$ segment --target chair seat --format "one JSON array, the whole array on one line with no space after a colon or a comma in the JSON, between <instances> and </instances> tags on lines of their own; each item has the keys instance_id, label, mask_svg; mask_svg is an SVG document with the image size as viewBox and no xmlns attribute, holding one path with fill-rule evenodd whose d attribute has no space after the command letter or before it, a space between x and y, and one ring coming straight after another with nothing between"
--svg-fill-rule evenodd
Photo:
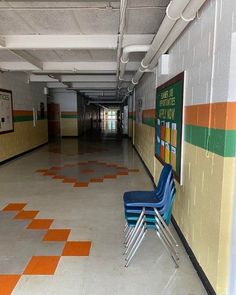
<instances>
[{"instance_id":1,"label":"chair seat","mask_svg":"<svg viewBox=\"0 0 236 295\"><path fill-rule=\"evenodd\" d=\"M142 212L143 208L144 207L142 207L126 206L125 208L125 212L129 213L133 213L140 214ZM151 208L147 209L146 207L145 210L145 214L152 215L156 215L156 214L154 210L152 206Z\"/></svg>"},{"instance_id":2,"label":"chair seat","mask_svg":"<svg viewBox=\"0 0 236 295\"><path fill-rule=\"evenodd\" d=\"M132 191L128 192L125 192L124 195L124 202L125 206L144 207L154 207L154 203L155 205L160 199L157 195L155 191ZM145 199L145 204L144 202Z\"/></svg>"}]
</instances>

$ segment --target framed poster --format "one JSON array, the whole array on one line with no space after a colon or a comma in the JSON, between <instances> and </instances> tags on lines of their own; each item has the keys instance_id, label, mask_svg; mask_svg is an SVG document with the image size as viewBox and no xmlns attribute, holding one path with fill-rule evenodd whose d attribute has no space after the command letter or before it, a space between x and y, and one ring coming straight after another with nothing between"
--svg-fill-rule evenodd
<instances>
[{"instance_id":1,"label":"framed poster","mask_svg":"<svg viewBox=\"0 0 236 295\"><path fill-rule=\"evenodd\" d=\"M141 124L142 124L142 118L143 108L142 110L143 106L143 102L142 99L138 99L137 101L136 110L136 123Z\"/></svg>"},{"instance_id":2,"label":"framed poster","mask_svg":"<svg viewBox=\"0 0 236 295\"><path fill-rule=\"evenodd\" d=\"M158 160L163 164L167 163L172 165L175 177L178 182L181 183L181 175L182 153L182 130L183 108L184 80L184 72L183 72L156 89L156 111L155 134L155 155Z\"/></svg>"},{"instance_id":3,"label":"framed poster","mask_svg":"<svg viewBox=\"0 0 236 295\"><path fill-rule=\"evenodd\" d=\"M13 117L13 108L12 95L12 91L0 89L0 134L11 132L15 131L14 130Z\"/></svg>"}]
</instances>

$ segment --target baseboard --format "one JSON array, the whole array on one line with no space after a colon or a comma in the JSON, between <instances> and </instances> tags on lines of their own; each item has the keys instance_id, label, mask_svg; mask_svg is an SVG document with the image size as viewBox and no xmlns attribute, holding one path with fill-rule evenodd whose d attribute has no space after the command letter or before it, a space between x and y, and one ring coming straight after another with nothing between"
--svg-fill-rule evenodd
<instances>
[{"instance_id":1,"label":"baseboard","mask_svg":"<svg viewBox=\"0 0 236 295\"><path fill-rule=\"evenodd\" d=\"M195 255L194 254L190 247L181 230L178 225L173 216L172 216L171 220L174 227L186 251L201 281L208 294L209 295L216 295L216 293L214 289L208 279L205 273L198 262ZM156 186L153 175L151 173L135 146L131 143L138 156L140 159L153 183L154 188L156 188Z\"/></svg>"},{"instance_id":2,"label":"baseboard","mask_svg":"<svg viewBox=\"0 0 236 295\"><path fill-rule=\"evenodd\" d=\"M48 140L46 143L40 144L40 145L35 147L31 149L18 154L11 157L7 159L0 162L0 166L5 164L18 158L25 155L26 154L27 154L44 146L48 144Z\"/></svg>"},{"instance_id":3,"label":"baseboard","mask_svg":"<svg viewBox=\"0 0 236 295\"><path fill-rule=\"evenodd\" d=\"M178 225L173 216L172 216L171 220L174 227L185 249L196 271L200 279L206 290L209 295L216 295L216 293L208 279L205 273L198 262L195 255L194 254L190 247L181 230Z\"/></svg>"}]
</instances>

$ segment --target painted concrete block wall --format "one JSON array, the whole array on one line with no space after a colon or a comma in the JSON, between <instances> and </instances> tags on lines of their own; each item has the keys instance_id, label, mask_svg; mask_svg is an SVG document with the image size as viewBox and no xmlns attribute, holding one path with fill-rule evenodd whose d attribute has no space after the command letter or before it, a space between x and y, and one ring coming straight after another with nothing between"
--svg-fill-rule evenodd
<instances>
[{"instance_id":1,"label":"painted concrete block wall","mask_svg":"<svg viewBox=\"0 0 236 295\"><path fill-rule=\"evenodd\" d=\"M40 108L40 103L44 103L46 112L46 97L44 94L44 84L40 83L28 83L27 75L24 73L6 73L0 73L0 88L4 89L11 90L13 95L13 110L14 132L4 134L0 135L0 162L22 153L47 142L48 141L47 120L46 118L38 120L35 127L33 125L33 108L39 112Z\"/></svg>"},{"instance_id":2,"label":"painted concrete block wall","mask_svg":"<svg viewBox=\"0 0 236 295\"><path fill-rule=\"evenodd\" d=\"M183 147L184 151L183 168L184 184L180 187L177 183L177 195L173 214L184 235L217 294L231 294L228 289L231 245L233 195L234 183L233 176L235 171L236 139L236 108L235 87L236 83L235 68L235 35L236 23L235 19L236 3L230 0L220 1L206 1L197 18L185 31L175 43L169 51L170 60L169 69L169 75L162 76L153 74L145 74L136 89L136 100L143 99L142 124L135 124L135 135L134 144L157 182L162 166L154 156L154 131L156 87L162 84L181 72L185 70L186 76L184 110L185 116L184 127L185 127Z\"/></svg>"},{"instance_id":3,"label":"painted concrete block wall","mask_svg":"<svg viewBox=\"0 0 236 295\"><path fill-rule=\"evenodd\" d=\"M51 100L52 102L60 104L61 118L61 136L77 136L78 134L78 122L77 101L77 93L73 91L69 91L61 89L58 90L54 89L56 90L52 91L52 96L53 96Z\"/></svg>"}]
</instances>

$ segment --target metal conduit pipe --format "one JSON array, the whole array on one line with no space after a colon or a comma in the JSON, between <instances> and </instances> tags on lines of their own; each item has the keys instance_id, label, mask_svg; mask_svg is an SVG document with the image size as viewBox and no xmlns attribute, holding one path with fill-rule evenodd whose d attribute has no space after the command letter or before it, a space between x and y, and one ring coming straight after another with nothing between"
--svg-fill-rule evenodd
<instances>
[{"instance_id":1,"label":"metal conduit pipe","mask_svg":"<svg viewBox=\"0 0 236 295\"><path fill-rule=\"evenodd\" d=\"M117 82L119 78L119 74L120 68L119 70L120 64L120 60L122 47L123 41L124 32L126 21L126 14L127 4L128 0L121 0L120 7L120 19L119 30L117 42L117 72L116 77L117 75Z\"/></svg>"},{"instance_id":2,"label":"metal conduit pipe","mask_svg":"<svg viewBox=\"0 0 236 295\"><path fill-rule=\"evenodd\" d=\"M150 48L141 63L141 71L145 70L146 69L156 53L156 52L163 42L175 24L178 19L180 18L183 11L191 0L174 0L169 2L169 4L166 9L166 15L152 43Z\"/></svg>"},{"instance_id":3,"label":"metal conduit pipe","mask_svg":"<svg viewBox=\"0 0 236 295\"><path fill-rule=\"evenodd\" d=\"M190 21L192 21L195 17L198 10L199 10L206 0L194 0L196 1L191 1L184 11L181 16L181 19L179 19L174 27L162 45L157 52L149 66L150 70L157 66L160 56L164 53L171 47L174 42L183 31L186 27Z\"/></svg>"},{"instance_id":4,"label":"metal conduit pipe","mask_svg":"<svg viewBox=\"0 0 236 295\"><path fill-rule=\"evenodd\" d=\"M126 66L129 61L129 55L130 53L139 52L147 52L149 50L150 46L151 45L129 45L125 47L124 47L122 55L120 59L120 71L119 80L121 80L122 82L126 68Z\"/></svg>"},{"instance_id":5,"label":"metal conduit pipe","mask_svg":"<svg viewBox=\"0 0 236 295\"><path fill-rule=\"evenodd\" d=\"M101 101L103 100L99 101L101 100L95 101L88 101L87 105L88 103L88 105L91 104L99 104L103 103L108 104L120 104L124 103L125 99L124 98L121 100L115 100L107 101L105 100Z\"/></svg>"},{"instance_id":6,"label":"metal conduit pipe","mask_svg":"<svg viewBox=\"0 0 236 295\"><path fill-rule=\"evenodd\" d=\"M132 83L130 87L128 88L133 89L143 75L144 72L146 68L152 68L156 66L158 62L159 57L166 52L179 36L181 34L188 24L190 22L194 19L197 12L206 0L191 0L191 1L187 6L180 14L180 18L177 20L175 22L171 29L168 33L164 39L164 42L163 42L158 46L156 51L151 60L150 59L150 55L148 59L149 63L149 64L145 63L147 62L146 55L142 62L141 61L141 66L132 79L136 84ZM165 21L166 17L165 18L163 22ZM157 33L156 37L159 34ZM148 53L146 54L149 54L149 50Z\"/></svg>"}]
</instances>

